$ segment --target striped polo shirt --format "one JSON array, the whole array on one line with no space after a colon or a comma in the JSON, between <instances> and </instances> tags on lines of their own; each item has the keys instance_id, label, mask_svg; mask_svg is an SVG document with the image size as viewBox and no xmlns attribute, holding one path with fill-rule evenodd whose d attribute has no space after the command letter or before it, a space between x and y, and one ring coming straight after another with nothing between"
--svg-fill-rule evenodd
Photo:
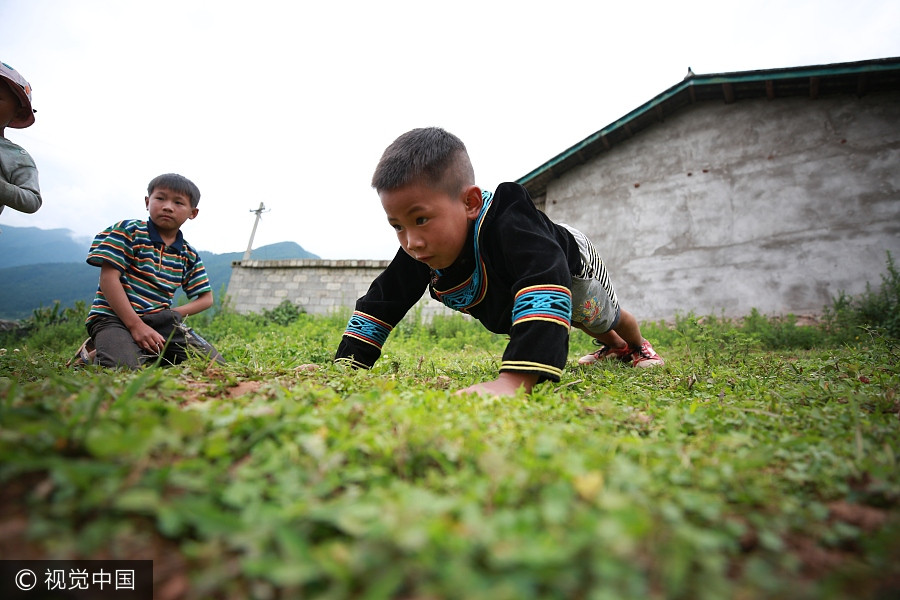
<instances>
[{"instance_id":1,"label":"striped polo shirt","mask_svg":"<svg viewBox=\"0 0 900 600\"><path fill-rule=\"evenodd\" d=\"M209 280L200 256L184 239L180 230L174 243L169 247L163 241L152 221L124 220L104 230L94 238L86 262L92 266L111 265L121 272L120 280L133 308L138 315L150 314L170 308L177 288L182 287L188 297L193 298L205 292L211 291ZM86 320L87 324L99 316L116 316L99 287Z\"/></svg>"}]
</instances>

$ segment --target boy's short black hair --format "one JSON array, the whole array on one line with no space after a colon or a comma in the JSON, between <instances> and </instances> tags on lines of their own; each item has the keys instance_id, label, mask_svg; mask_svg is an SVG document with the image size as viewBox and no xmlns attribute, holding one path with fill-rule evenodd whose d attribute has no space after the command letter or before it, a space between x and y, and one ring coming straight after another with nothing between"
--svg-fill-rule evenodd
<instances>
[{"instance_id":1,"label":"boy's short black hair","mask_svg":"<svg viewBox=\"0 0 900 600\"><path fill-rule=\"evenodd\" d=\"M466 186L474 184L474 171L465 146L458 137L440 128L432 127L415 129L403 134L390 144L384 152L376 168L371 184L379 193L384 190L393 190L417 182L442 190L452 196L461 192Z\"/></svg>"},{"instance_id":2,"label":"boy's short black hair","mask_svg":"<svg viewBox=\"0 0 900 600\"><path fill-rule=\"evenodd\" d=\"M192 209L199 205L200 193L198 187L191 181L182 175L171 173L156 176L148 185L147 192L150 196L156 188L163 188L187 195L189 197Z\"/></svg>"}]
</instances>

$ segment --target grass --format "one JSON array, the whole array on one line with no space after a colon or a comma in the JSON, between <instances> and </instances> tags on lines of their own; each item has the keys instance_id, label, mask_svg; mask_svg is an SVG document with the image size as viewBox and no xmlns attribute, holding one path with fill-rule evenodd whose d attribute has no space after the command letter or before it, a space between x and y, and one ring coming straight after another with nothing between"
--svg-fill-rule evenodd
<instances>
[{"instance_id":1,"label":"grass","mask_svg":"<svg viewBox=\"0 0 900 600\"><path fill-rule=\"evenodd\" d=\"M82 336L79 324L60 310L0 352L0 553L3 558L153 558L157 598L513 598L887 598L900 591L900 343L882 327L848 325L857 314L848 308L842 322L811 327L754 314L737 323L714 317L681 316L673 325L645 323L644 333L668 362L663 368L637 370L616 364L579 368L573 360L591 348L585 335L573 332L570 362L561 382L541 384L532 395L501 399L453 396L453 391L495 375L505 340L460 317L437 318L429 327L399 326L372 372L349 371L330 364L346 317L317 318L285 310L243 318L226 311L194 324L231 362L222 368L191 361L177 367L122 373L91 369L73 372L63 366ZM321 366L316 372L296 369L308 362Z\"/></svg>"}]
</instances>

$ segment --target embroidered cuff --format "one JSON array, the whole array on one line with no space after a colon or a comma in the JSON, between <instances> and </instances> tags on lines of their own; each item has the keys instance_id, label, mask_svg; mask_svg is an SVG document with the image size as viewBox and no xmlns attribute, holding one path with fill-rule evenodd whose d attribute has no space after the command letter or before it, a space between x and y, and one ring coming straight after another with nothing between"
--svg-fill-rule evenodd
<instances>
[{"instance_id":1,"label":"embroidered cuff","mask_svg":"<svg viewBox=\"0 0 900 600\"><path fill-rule=\"evenodd\" d=\"M346 329L344 335L360 340L381 349L393 327L372 316L355 310L353 314L350 318Z\"/></svg>"},{"instance_id":2,"label":"embroidered cuff","mask_svg":"<svg viewBox=\"0 0 900 600\"><path fill-rule=\"evenodd\" d=\"M553 322L568 328L570 324L572 309L571 291L564 286L550 285L538 285L524 288L517 293L514 302L512 314L512 326L524 322L537 320Z\"/></svg>"}]
</instances>

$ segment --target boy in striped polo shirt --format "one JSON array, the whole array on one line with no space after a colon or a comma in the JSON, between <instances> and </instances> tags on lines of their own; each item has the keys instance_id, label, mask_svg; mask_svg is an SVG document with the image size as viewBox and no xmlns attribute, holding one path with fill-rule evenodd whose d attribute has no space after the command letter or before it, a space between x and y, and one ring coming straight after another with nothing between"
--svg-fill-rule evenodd
<instances>
[{"instance_id":1,"label":"boy in striped polo shirt","mask_svg":"<svg viewBox=\"0 0 900 600\"><path fill-rule=\"evenodd\" d=\"M595 339L600 349L579 359L579 365L614 359L641 368L665 363L642 335L636 318L620 307L606 269L591 241L577 229L553 222L536 208L524 186L504 182L492 193L474 185L474 172L464 144L455 136L439 128L415 129L400 136L384 152L372 180L390 225L395 231L401 246L388 268L376 278L365 295L358 300L335 356L335 362L369 369L380 356L382 347L391 331L427 289L432 297L455 310L472 315L491 332L510 335L496 379L468 386L459 393L485 393L498 396L511 395L521 388L528 392L541 380L559 381L567 357L570 326L577 327Z\"/></svg>"},{"instance_id":2,"label":"boy in striped polo shirt","mask_svg":"<svg viewBox=\"0 0 900 600\"><path fill-rule=\"evenodd\" d=\"M149 182L145 203L150 216L148 220L124 220L102 231L94 238L86 263L100 267L99 286L86 321L86 326L96 351L95 363L107 367L123 367L134 369L160 358L174 365L187 357L186 346L197 345L190 330L182 325L183 318L213 306L213 295L206 271L199 255L184 239L179 227L197 216L200 193L196 185L179 174L163 174ZM172 308L173 296L180 285L191 301L181 306ZM207 344L205 350L209 358L224 362L216 350Z\"/></svg>"}]
</instances>

